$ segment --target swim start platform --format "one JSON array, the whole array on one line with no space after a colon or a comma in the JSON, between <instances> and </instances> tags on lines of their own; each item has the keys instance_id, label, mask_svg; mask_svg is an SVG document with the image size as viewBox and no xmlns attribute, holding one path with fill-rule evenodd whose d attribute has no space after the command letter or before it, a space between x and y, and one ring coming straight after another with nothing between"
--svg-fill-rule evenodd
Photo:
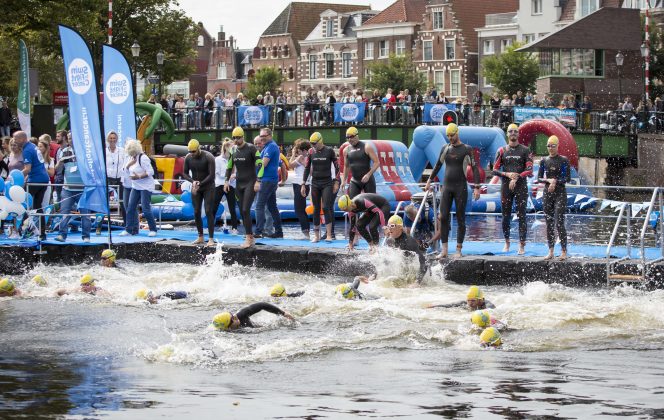
<instances>
[{"instance_id":1,"label":"swim start platform","mask_svg":"<svg viewBox=\"0 0 664 420\"><path fill-rule=\"evenodd\" d=\"M606 286L606 247L598 245L570 245L568 249L569 259L546 261L542 258L548 250L546 243L527 243L525 256L516 256L516 250L505 253L501 252L503 243L494 241L465 241L463 258L431 262L432 266L443 264L442 276L445 280L463 284L492 285L517 285L534 280L580 287ZM241 249L242 236L218 233L216 239L221 245L223 262L278 271L286 271L347 276L367 274L366 259L358 256L368 253L366 244L362 244L352 254L346 249L347 241L341 240L313 244L305 240L287 239L260 239L254 248ZM107 236L93 236L88 244L70 236L65 243L56 242L50 233L49 238L41 244L41 254L37 240L0 240L0 275L14 275L24 273L40 263L51 265L97 263L102 250L107 247ZM147 237L146 231L134 237L113 237L113 246L120 258L142 263L170 263L203 264L208 256L218 250L213 247L204 247L190 244L198 235L191 230L160 231L156 237ZM653 264L643 285L649 288L664 288L664 263ZM622 273L638 272L639 259L620 261ZM621 258L627 255L626 247L613 247L611 257ZM646 248L646 258L656 259L661 251L657 248ZM440 276L441 270L434 270L435 275Z\"/></svg>"}]
</instances>

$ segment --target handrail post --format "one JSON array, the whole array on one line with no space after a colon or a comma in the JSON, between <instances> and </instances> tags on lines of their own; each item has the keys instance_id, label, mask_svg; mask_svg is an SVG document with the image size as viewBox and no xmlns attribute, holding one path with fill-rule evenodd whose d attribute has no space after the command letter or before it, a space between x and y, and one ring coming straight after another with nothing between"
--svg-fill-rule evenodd
<instances>
[{"instance_id":1,"label":"handrail post","mask_svg":"<svg viewBox=\"0 0 664 420\"><path fill-rule=\"evenodd\" d=\"M424 195L422 203L417 213L413 222L413 226L411 230L411 236L415 236L414 235L417 229L417 224L420 219L420 217L424 208L426 204L428 195L429 195L429 191L427 189L424 193Z\"/></svg>"},{"instance_id":2,"label":"handrail post","mask_svg":"<svg viewBox=\"0 0 664 420\"><path fill-rule=\"evenodd\" d=\"M627 255L631 260L631 206L626 203L622 205L624 206L623 207L627 208L626 223L627 227L626 237L626 241Z\"/></svg>"}]
</instances>

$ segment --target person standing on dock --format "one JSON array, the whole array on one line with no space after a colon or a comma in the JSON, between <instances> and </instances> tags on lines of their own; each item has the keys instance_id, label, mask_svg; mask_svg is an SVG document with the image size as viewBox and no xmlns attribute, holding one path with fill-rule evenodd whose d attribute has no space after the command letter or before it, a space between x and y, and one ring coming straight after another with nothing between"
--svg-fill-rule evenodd
<instances>
[{"instance_id":1,"label":"person standing on dock","mask_svg":"<svg viewBox=\"0 0 664 420\"><path fill-rule=\"evenodd\" d=\"M474 180L473 199L478 201L480 194L480 176L478 167L475 161L473 148L461 142L459 136L459 129L456 124L452 123L446 126L446 135L449 143L443 147L425 187L425 191L430 188L431 178L435 176L445 163L445 170L441 192L441 210L440 219L441 225L440 229L432 239L433 242L440 237L442 241L442 247L439 258L446 258L448 254L448 237L450 229L450 215L453 200L456 208L457 232L457 244L455 257L462 257L461 253L466 230L465 221L465 213L468 191L467 192L466 168L470 165L472 169Z\"/></svg>"},{"instance_id":2,"label":"person standing on dock","mask_svg":"<svg viewBox=\"0 0 664 420\"><path fill-rule=\"evenodd\" d=\"M348 187L348 195L352 198L361 193L376 193L376 186L375 179L373 175L380 167L380 162L374 148L359 140L359 133L356 127L349 127L346 132L346 136L349 146L344 149L342 158L344 163L343 175L341 179L341 190L344 191L349 172L351 173L351 177Z\"/></svg>"},{"instance_id":3,"label":"person standing on dock","mask_svg":"<svg viewBox=\"0 0 664 420\"><path fill-rule=\"evenodd\" d=\"M558 154L558 150L559 140L557 136L550 136L547 142L547 148L549 155L540 161L537 179L545 185L543 196L543 207L546 221L547 239L549 251L544 260L551 260L554 256L554 248L556 240L556 230L561 244L561 252L560 259L563 260L567 258L567 238L565 224L565 215L567 203L566 183L570 181L571 172L569 160L565 157Z\"/></svg>"},{"instance_id":4,"label":"person standing on dock","mask_svg":"<svg viewBox=\"0 0 664 420\"><path fill-rule=\"evenodd\" d=\"M235 173L236 185L235 190L245 232L245 240L241 247L248 248L254 245L254 240L251 213L251 207L255 196L254 188L257 178L257 167L261 164L260 155L255 146L244 141L244 130L240 127L235 127L232 132L232 138L234 145L228 160L225 177L224 192L230 193L230 179L235 167Z\"/></svg>"},{"instance_id":5,"label":"person standing on dock","mask_svg":"<svg viewBox=\"0 0 664 420\"><path fill-rule=\"evenodd\" d=\"M501 177L501 195L502 227L505 240L504 252L508 252L510 248L510 229L513 204L516 200L517 215L519 228L519 244L518 255L524 255L527 232L526 213L528 194L527 178L533 174L533 161L532 154L529 148L518 143L518 136L519 130L517 124L510 124L507 131L509 141L508 145L499 149L496 154L493 170L494 175Z\"/></svg>"},{"instance_id":6,"label":"person standing on dock","mask_svg":"<svg viewBox=\"0 0 664 420\"><path fill-rule=\"evenodd\" d=\"M184 167L182 177L186 180L192 183L191 194L195 222L198 233L198 237L193 244L204 244L204 235L202 219L203 200L204 202L208 228L208 246L214 246L214 230L216 218L215 209L215 160L213 155L209 152L201 149L199 141L195 139L191 139L188 144L188 150L189 152L184 161Z\"/></svg>"},{"instance_id":7,"label":"person standing on dock","mask_svg":"<svg viewBox=\"0 0 664 420\"><path fill-rule=\"evenodd\" d=\"M265 214L266 207L270 212L274 221L275 232L270 235L265 235L271 238L283 238L283 233L280 215L276 200L276 193L279 181L279 172L281 165L281 153L277 144L273 141L272 134L272 130L268 128L262 128L260 131L260 138L264 141L264 146L261 152L262 165L257 176L257 180L254 187L254 191L258 194L255 210L257 222L256 231L256 237L263 237L263 231L266 219Z\"/></svg>"}]
</instances>

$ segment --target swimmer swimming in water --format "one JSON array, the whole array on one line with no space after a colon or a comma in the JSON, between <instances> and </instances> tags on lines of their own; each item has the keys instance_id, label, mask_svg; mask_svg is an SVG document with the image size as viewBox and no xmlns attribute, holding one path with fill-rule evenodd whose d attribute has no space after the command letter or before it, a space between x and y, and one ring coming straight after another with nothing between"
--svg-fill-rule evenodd
<instances>
[{"instance_id":1,"label":"swimmer swimming in water","mask_svg":"<svg viewBox=\"0 0 664 420\"><path fill-rule=\"evenodd\" d=\"M305 292L303 291L299 291L288 293L287 293L285 288L282 283L277 283L271 288L270 292L270 296L273 297L298 297L302 296Z\"/></svg>"},{"instance_id":2,"label":"swimmer swimming in water","mask_svg":"<svg viewBox=\"0 0 664 420\"><path fill-rule=\"evenodd\" d=\"M188 293L184 291L170 291L159 294L155 294L151 291L146 289L140 289L134 295L137 300L143 300L151 304L157 304L161 299L174 300L180 300L185 299L189 297Z\"/></svg>"},{"instance_id":3,"label":"swimmer swimming in water","mask_svg":"<svg viewBox=\"0 0 664 420\"><path fill-rule=\"evenodd\" d=\"M250 317L263 310L274 314L283 316L290 320L295 320L292 315L276 306L266 302L258 302L243 308L234 314L230 312L223 312L214 316L212 323L215 329L224 331L233 330L245 327L254 328L257 326L252 323Z\"/></svg>"},{"instance_id":4,"label":"swimmer swimming in water","mask_svg":"<svg viewBox=\"0 0 664 420\"><path fill-rule=\"evenodd\" d=\"M496 308L494 304L484 298L484 294L478 286L473 285L468 289L466 301L455 302L446 304L433 304L425 306L428 308L443 308L466 307L470 310L487 309L491 309Z\"/></svg>"},{"instance_id":5,"label":"swimmer swimming in water","mask_svg":"<svg viewBox=\"0 0 664 420\"><path fill-rule=\"evenodd\" d=\"M80 282L80 288L72 290L60 289L55 293L59 296L61 296L75 292L80 292L96 296L103 295L107 296L111 295L100 287L96 286L94 277L90 274L86 274L81 277Z\"/></svg>"},{"instance_id":6,"label":"swimmer swimming in water","mask_svg":"<svg viewBox=\"0 0 664 420\"><path fill-rule=\"evenodd\" d=\"M109 268L118 268L117 264L116 263L116 259L117 255L115 251L111 249L106 249L101 253L100 262L101 266Z\"/></svg>"},{"instance_id":7,"label":"swimmer swimming in water","mask_svg":"<svg viewBox=\"0 0 664 420\"><path fill-rule=\"evenodd\" d=\"M501 335L497 328L493 327L487 327L480 335L480 346L487 348L500 348L502 345L502 340Z\"/></svg>"},{"instance_id":8,"label":"swimmer swimming in water","mask_svg":"<svg viewBox=\"0 0 664 420\"><path fill-rule=\"evenodd\" d=\"M4 277L3 279L0 279L0 297L13 297L20 296L21 294L20 290L17 289L13 281Z\"/></svg>"}]
</instances>

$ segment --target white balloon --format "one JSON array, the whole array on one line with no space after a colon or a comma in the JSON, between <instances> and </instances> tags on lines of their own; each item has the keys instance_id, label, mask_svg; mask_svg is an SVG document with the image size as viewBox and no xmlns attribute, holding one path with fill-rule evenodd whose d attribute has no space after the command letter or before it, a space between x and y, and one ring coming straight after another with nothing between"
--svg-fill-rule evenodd
<instances>
[{"instance_id":1,"label":"white balloon","mask_svg":"<svg viewBox=\"0 0 664 420\"><path fill-rule=\"evenodd\" d=\"M14 203L22 203L25 201L26 197L26 193L24 189L20 186L15 185L11 187L9 191L9 195L11 199Z\"/></svg>"},{"instance_id":2,"label":"white balloon","mask_svg":"<svg viewBox=\"0 0 664 420\"><path fill-rule=\"evenodd\" d=\"M0 220L5 220L9 215L9 214L6 209L2 209L1 211L0 209Z\"/></svg>"},{"instance_id":3,"label":"white balloon","mask_svg":"<svg viewBox=\"0 0 664 420\"><path fill-rule=\"evenodd\" d=\"M192 185L189 181L186 181L182 182L180 187L182 192L188 191L191 192Z\"/></svg>"}]
</instances>

